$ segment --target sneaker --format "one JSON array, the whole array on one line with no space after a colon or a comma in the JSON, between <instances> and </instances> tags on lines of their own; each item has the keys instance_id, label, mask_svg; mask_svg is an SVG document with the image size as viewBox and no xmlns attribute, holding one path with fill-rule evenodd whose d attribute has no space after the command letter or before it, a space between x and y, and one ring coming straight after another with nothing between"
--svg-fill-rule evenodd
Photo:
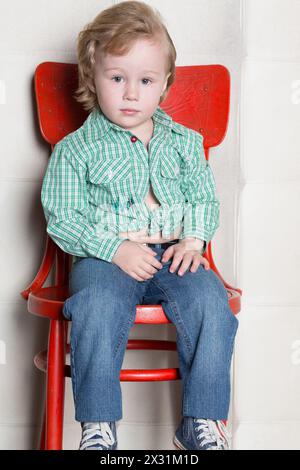
<instances>
[{"instance_id":1,"label":"sneaker","mask_svg":"<svg viewBox=\"0 0 300 470\"><path fill-rule=\"evenodd\" d=\"M184 417L174 436L174 443L180 450L229 450L229 439L231 437L226 428L222 420L200 419L189 417Z\"/></svg>"},{"instance_id":2,"label":"sneaker","mask_svg":"<svg viewBox=\"0 0 300 470\"><path fill-rule=\"evenodd\" d=\"M85 422L81 423L82 431L82 436L79 448L79 450L117 450L117 443L116 426L115 422Z\"/></svg>"}]
</instances>

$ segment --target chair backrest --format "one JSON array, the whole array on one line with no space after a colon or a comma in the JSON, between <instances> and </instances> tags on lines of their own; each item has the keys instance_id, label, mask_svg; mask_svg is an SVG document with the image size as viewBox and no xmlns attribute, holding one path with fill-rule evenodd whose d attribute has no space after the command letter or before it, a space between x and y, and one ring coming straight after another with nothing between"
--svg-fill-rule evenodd
<instances>
[{"instance_id":1,"label":"chair backrest","mask_svg":"<svg viewBox=\"0 0 300 470\"><path fill-rule=\"evenodd\" d=\"M206 150L221 143L226 133L228 121L230 94L230 77L228 69L221 65L194 65L190 66L176 66L176 78L165 101L161 104L161 108L171 116L173 120L199 132L204 136L204 146ZM53 62L44 62L37 66L35 73L35 89L40 129L43 137L52 147L66 135L80 127L88 114L74 98L74 93L78 84L78 68L76 64Z\"/></svg>"}]
</instances>

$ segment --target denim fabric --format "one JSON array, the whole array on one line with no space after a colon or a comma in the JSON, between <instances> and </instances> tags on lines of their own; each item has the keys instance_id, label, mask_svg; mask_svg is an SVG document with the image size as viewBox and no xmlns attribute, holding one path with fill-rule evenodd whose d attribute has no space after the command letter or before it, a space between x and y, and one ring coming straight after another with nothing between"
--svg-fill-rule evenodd
<instances>
[{"instance_id":1,"label":"denim fabric","mask_svg":"<svg viewBox=\"0 0 300 470\"><path fill-rule=\"evenodd\" d=\"M64 316L71 320L71 371L76 420L82 422L115 421L122 419L122 400L120 374L130 330L134 323L137 304L161 304L166 315L176 327L176 335L179 365L182 382L182 416L219 420L228 418L230 395L230 368L235 336L239 323L229 307L227 292L222 282L212 269L206 270L201 264L195 274L187 270L182 277L177 274L179 268L173 273L169 272L172 259L165 263L162 269L157 271L152 279L144 281L137 281L114 264L97 258L83 258L76 261L73 265L69 280L70 296L64 303L63 312ZM157 254L156 258L160 261L166 248L158 244L151 245Z\"/></svg>"}]
</instances>

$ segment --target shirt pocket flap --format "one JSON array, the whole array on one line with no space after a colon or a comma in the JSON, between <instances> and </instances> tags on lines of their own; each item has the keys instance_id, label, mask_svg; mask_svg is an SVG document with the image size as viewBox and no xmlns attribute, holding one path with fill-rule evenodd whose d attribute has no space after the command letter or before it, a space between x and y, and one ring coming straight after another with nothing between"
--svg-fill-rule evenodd
<instances>
[{"instance_id":1,"label":"shirt pocket flap","mask_svg":"<svg viewBox=\"0 0 300 470\"><path fill-rule=\"evenodd\" d=\"M131 173L131 162L129 159L117 158L107 160L101 159L96 162L92 163L89 169L89 179L92 183L97 184L102 184L107 185L121 181L127 179Z\"/></svg>"}]
</instances>

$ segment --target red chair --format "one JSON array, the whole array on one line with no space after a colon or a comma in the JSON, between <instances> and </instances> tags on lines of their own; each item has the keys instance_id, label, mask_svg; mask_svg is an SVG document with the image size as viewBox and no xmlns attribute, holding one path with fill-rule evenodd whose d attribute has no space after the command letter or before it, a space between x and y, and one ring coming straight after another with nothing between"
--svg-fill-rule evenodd
<instances>
[{"instance_id":1,"label":"red chair","mask_svg":"<svg viewBox=\"0 0 300 470\"><path fill-rule=\"evenodd\" d=\"M32 282L21 294L28 301L27 306L29 313L48 318L50 322L48 348L36 354L34 361L35 367L47 373L47 388L43 427L41 434L40 449L62 449L63 435L64 397L65 377L70 377L70 367L66 363L66 356L70 351L70 346L67 342L68 322L62 314L63 303L69 297L68 284L69 275L72 265L72 256L64 252L47 236L43 260L36 276ZM207 65L203 66L181 66L176 68L176 80L172 87L166 100L161 106L174 120L201 133L204 137L205 154L207 159L210 147L220 145L225 135L228 121L230 90L230 76L227 69L220 65ZM87 116L73 96L78 83L77 64L71 64L52 62L44 62L37 67L35 73L35 90L40 129L43 136L53 149L54 145L66 135L80 127ZM179 368L143 370L121 370L120 381L167 381L180 379ZM166 316L161 305L137 305L135 324L162 324L171 323ZM228 301L233 314L240 312L242 290L231 286L225 282L214 264L210 241L205 255L214 271L222 281L228 293ZM176 341L166 341L129 339L127 349L169 350L176 351ZM43 287L54 264L55 270L55 286Z\"/></svg>"}]
</instances>

